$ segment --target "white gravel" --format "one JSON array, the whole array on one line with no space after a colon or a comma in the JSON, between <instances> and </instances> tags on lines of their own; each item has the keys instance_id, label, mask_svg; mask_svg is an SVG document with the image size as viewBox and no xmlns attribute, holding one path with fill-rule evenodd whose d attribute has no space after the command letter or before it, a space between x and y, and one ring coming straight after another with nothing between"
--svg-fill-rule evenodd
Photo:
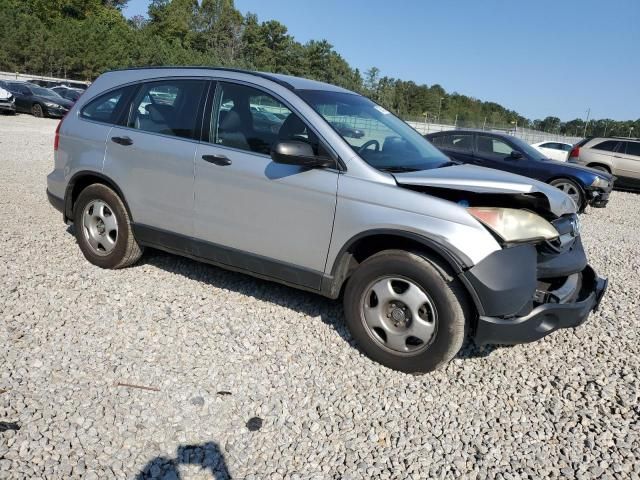
<instances>
[{"instance_id":1,"label":"white gravel","mask_svg":"<svg viewBox=\"0 0 640 480\"><path fill-rule=\"evenodd\" d=\"M0 118L0 423L0 478L277 478L601 478L640 479L640 340L640 194L614 192L609 207L583 215L584 240L593 266L611 282L600 311L579 329L560 331L535 344L481 350L468 346L447 368L427 376L414 377L388 370L362 356L350 343L337 302L151 250L137 266L120 271L103 271L85 261L58 213L47 204L44 176L52 169L52 143L56 121L22 115ZM121 386L117 383L146 386L157 390Z\"/></svg>"}]
</instances>

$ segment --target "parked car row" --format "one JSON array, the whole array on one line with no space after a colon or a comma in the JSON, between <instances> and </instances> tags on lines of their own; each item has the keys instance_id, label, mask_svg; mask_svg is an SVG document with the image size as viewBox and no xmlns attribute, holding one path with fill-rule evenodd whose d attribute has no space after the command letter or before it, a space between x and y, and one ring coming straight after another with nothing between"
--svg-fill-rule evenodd
<instances>
[{"instance_id":1,"label":"parked car row","mask_svg":"<svg viewBox=\"0 0 640 480\"><path fill-rule=\"evenodd\" d=\"M61 117L65 115L80 96L79 90L66 87L55 87L57 90L50 89L28 82L0 80L0 87L11 94L13 107L8 107L5 100L4 104L0 95L0 109L6 110L10 113L20 112L21 113L29 113L37 117Z\"/></svg>"},{"instance_id":2,"label":"parked car row","mask_svg":"<svg viewBox=\"0 0 640 480\"><path fill-rule=\"evenodd\" d=\"M347 326L360 348L373 359L389 367L407 372L428 372L445 364L458 353L468 333L480 344L510 344L535 341L558 329L579 326L599 304L608 284L590 266L582 246L576 201L547 183L485 166L483 158L490 158L494 166L517 165L538 176L536 164L552 163L531 147L510 138L462 130L431 137L439 148L468 160L454 162L403 121L365 97L333 85L285 75L196 67L132 69L106 73L97 79L59 125L55 135L53 171L47 177L47 197L66 223L73 223L78 246L88 261L103 268L118 269L134 264L150 246L337 299L342 296ZM606 203L612 177L606 172L556 162L569 170L585 192L585 201ZM271 105L277 121L258 107Z\"/></svg>"}]
</instances>

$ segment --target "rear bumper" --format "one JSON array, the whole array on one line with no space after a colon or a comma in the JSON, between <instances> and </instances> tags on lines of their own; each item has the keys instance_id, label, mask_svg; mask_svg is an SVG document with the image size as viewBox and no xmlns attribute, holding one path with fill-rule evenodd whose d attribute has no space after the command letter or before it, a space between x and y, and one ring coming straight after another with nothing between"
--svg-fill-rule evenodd
<instances>
[{"instance_id":1,"label":"rear bumper","mask_svg":"<svg viewBox=\"0 0 640 480\"><path fill-rule=\"evenodd\" d=\"M57 210L62 213L64 213L64 199L58 197L54 195L47 189L47 191L46 191L49 203Z\"/></svg>"},{"instance_id":2,"label":"rear bumper","mask_svg":"<svg viewBox=\"0 0 640 480\"><path fill-rule=\"evenodd\" d=\"M576 327L585 322L591 312L597 309L608 285L608 280L599 277L591 267L587 266L580 274L581 283L574 301L555 302L558 298L553 295L554 291L549 292L548 301L537 306L527 315L508 318L483 316L479 317L474 339L475 343L479 345L492 344L515 344L535 341L561 328ZM565 286L564 284L555 291L560 291ZM575 296L570 294L569 298Z\"/></svg>"}]
</instances>

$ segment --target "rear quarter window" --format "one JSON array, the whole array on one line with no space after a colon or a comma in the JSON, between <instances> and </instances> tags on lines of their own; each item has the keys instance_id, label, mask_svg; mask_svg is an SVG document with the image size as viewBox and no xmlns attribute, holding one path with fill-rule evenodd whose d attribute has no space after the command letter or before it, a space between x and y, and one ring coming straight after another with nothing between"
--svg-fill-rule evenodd
<instances>
[{"instance_id":1,"label":"rear quarter window","mask_svg":"<svg viewBox=\"0 0 640 480\"><path fill-rule=\"evenodd\" d=\"M99 96L87 104L81 111L81 117L87 119L104 123L113 124L117 122L119 114L125 101L131 87L123 87L109 92Z\"/></svg>"}]
</instances>

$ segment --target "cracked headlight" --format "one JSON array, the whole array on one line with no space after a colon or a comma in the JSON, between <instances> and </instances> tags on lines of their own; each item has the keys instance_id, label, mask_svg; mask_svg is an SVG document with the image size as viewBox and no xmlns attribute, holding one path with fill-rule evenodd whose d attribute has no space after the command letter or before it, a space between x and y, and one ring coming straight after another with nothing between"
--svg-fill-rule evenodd
<instances>
[{"instance_id":1,"label":"cracked headlight","mask_svg":"<svg viewBox=\"0 0 640 480\"><path fill-rule=\"evenodd\" d=\"M594 180L591 184L592 187L596 187L605 189L609 187L609 182L603 178L598 176L596 176Z\"/></svg>"},{"instance_id":2,"label":"cracked headlight","mask_svg":"<svg viewBox=\"0 0 640 480\"><path fill-rule=\"evenodd\" d=\"M536 214L525 210L507 208L489 207L472 207L467 209L470 214L506 242L528 242L545 240L549 240L559 236L558 232L553 225L543 218Z\"/></svg>"}]
</instances>

